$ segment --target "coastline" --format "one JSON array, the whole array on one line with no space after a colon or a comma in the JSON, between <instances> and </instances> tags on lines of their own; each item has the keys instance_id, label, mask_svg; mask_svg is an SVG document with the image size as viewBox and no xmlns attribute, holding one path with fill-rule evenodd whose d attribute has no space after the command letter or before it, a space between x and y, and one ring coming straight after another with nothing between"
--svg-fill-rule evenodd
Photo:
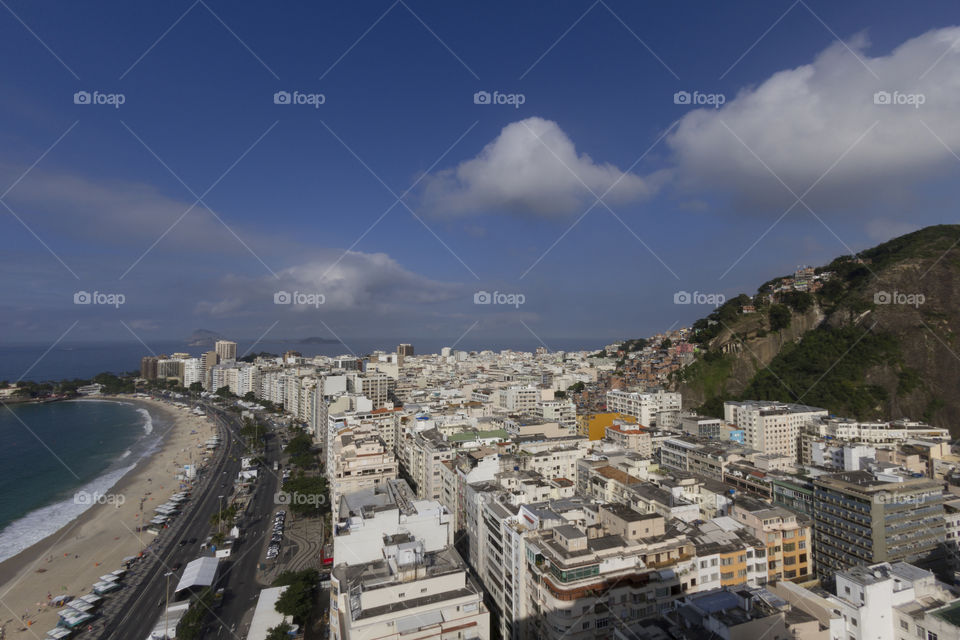
<instances>
[{"instance_id":1,"label":"coastline","mask_svg":"<svg viewBox=\"0 0 960 640\"><path fill-rule=\"evenodd\" d=\"M82 595L90 592L90 588L100 575L120 568L124 557L136 555L156 538L150 533L136 534L136 526L148 521L153 507L164 502L180 488L175 473L192 458L195 464L204 457L204 451L195 447L216 433L211 422L184 409L154 399L105 396L90 400L124 402L149 411L156 433L158 422L163 424L162 439L155 449L134 462L134 466L103 493L107 496L123 496L122 504L115 499L95 504L55 532L0 563L0 576L4 576L4 583L0 588L0 628L4 628L8 637L35 637L56 626L58 609L46 605L48 595ZM142 499L144 513L139 513Z\"/></svg>"}]
</instances>

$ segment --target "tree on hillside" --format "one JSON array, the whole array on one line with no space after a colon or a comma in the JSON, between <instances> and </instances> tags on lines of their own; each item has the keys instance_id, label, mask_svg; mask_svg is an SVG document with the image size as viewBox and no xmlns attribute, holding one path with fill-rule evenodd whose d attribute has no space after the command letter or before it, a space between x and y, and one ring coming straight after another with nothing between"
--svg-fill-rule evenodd
<instances>
[{"instance_id":1,"label":"tree on hillside","mask_svg":"<svg viewBox=\"0 0 960 640\"><path fill-rule=\"evenodd\" d=\"M769 310L769 319L771 330L778 331L790 327L792 317L790 310L787 306L780 304L773 304Z\"/></svg>"}]
</instances>

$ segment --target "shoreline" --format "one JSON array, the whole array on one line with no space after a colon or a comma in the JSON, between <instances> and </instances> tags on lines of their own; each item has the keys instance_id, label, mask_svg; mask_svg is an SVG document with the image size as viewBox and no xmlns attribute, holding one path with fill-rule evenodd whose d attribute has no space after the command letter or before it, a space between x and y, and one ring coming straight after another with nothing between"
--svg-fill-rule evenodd
<instances>
[{"instance_id":1,"label":"shoreline","mask_svg":"<svg viewBox=\"0 0 960 640\"><path fill-rule=\"evenodd\" d=\"M91 592L90 588L100 575L120 568L124 557L136 555L156 539L147 532L137 535L136 527L147 521L153 506L161 504L180 488L175 474L193 453L194 463L205 457L205 451L194 448L215 433L214 426L208 419L162 401L146 398L104 396L89 399L100 401L126 402L149 412L154 423L154 433L163 428L161 439L154 451L136 460L134 466L105 491L104 495L125 497L122 504L96 503L59 529L0 563L0 573L6 580L0 587L0 628L5 628L8 637L32 637L56 626L58 609L46 605L47 595L81 595ZM28 613L29 626L20 618Z\"/></svg>"}]
</instances>

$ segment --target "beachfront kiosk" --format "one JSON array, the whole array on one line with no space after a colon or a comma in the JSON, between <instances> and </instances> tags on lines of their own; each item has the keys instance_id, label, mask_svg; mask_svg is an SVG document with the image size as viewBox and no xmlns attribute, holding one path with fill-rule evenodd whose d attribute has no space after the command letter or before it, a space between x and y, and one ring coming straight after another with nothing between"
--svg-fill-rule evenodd
<instances>
[{"instance_id":1,"label":"beachfront kiosk","mask_svg":"<svg viewBox=\"0 0 960 640\"><path fill-rule=\"evenodd\" d=\"M215 557L200 557L187 564L174 591L174 599L179 600L196 595L205 588L213 586L217 579L220 559Z\"/></svg>"}]
</instances>

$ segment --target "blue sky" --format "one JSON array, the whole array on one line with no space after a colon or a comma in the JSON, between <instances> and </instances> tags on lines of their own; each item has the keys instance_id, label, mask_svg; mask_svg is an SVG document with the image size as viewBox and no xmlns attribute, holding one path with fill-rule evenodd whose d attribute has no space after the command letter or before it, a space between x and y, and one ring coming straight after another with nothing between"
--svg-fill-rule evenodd
<instances>
[{"instance_id":1,"label":"blue sky","mask_svg":"<svg viewBox=\"0 0 960 640\"><path fill-rule=\"evenodd\" d=\"M217 2L50 4L9 0L0 10L0 141L1 329L6 342L77 340L179 338L199 327L238 337L364 336L470 336L470 343L508 339L584 338L585 343L644 335L689 323L710 311L706 306L673 304L678 290L735 295L802 264L820 264L927 224L954 222L960 131L955 115L960 93L960 28L949 3L853 2L634 3L630 2L506 3L382 2L253 4ZM123 295L118 304L74 304L80 291ZM323 104L275 104L277 91L315 102ZM523 104L476 104L478 91ZM478 291L517 295L475 305ZM290 304L274 304L275 293L304 293ZM679 91L705 104L676 104ZM875 93L888 93L895 104L876 104Z\"/></svg>"}]
</instances>

